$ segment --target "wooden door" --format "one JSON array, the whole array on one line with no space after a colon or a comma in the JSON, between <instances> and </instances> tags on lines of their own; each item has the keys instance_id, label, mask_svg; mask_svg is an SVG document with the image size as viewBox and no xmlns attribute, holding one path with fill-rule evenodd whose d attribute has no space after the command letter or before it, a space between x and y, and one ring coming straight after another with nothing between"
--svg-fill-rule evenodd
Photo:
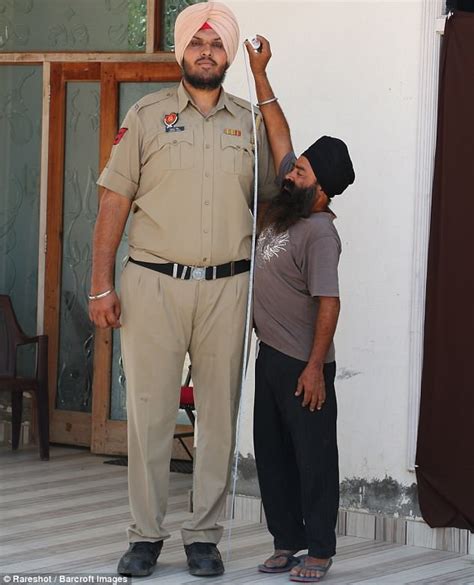
<instances>
[{"instance_id":1,"label":"wooden door","mask_svg":"<svg viewBox=\"0 0 474 585\"><path fill-rule=\"evenodd\" d=\"M51 442L88 446L96 453L126 454L126 423L123 404L113 406L115 378L122 380L117 335L108 330L93 330L87 315L87 294L90 285L91 241L97 206L98 191L95 182L109 155L112 143L125 110L142 95L179 81L180 71L176 63L71 63L51 64L51 79L46 271L45 286L45 331L49 337L49 378L51 425ZM122 249L127 244L125 235Z\"/></svg>"}]
</instances>

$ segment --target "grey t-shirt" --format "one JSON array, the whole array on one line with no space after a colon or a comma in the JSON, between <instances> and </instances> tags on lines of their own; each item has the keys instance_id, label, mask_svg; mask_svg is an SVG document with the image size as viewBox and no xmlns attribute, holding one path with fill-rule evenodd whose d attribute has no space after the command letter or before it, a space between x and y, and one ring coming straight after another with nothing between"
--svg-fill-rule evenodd
<instances>
[{"instance_id":1,"label":"grey t-shirt","mask_svg":"<svg viewBox=\"0 0 474 585\"><path fill-rule=\"evenodd\" d=\"M272 227L266 228L259 236L256 253L254 296L254 319L257 336L263 342L287 355L303 361L308 361L312 349L320 296L339 297L338 274L338 264L341 251L341 243L336 229L333 223L335 216L328 212L319 212L299 221L284 233L276 234ZM278 177L283 177L291 169L296 156L292 153L284 158ZM335 360L335 356L334 343L332 343L325 360L326 364Z\"/></svg>"}]
</instances>

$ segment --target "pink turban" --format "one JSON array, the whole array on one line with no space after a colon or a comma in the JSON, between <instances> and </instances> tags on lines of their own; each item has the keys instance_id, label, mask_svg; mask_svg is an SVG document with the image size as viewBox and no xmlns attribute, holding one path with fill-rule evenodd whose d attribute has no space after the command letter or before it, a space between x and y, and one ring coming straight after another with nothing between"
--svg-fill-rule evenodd
<instances>
[{"instance_id":1,"label":"pink turban","mask_svg":"<svg viewBox=\"0 0 474 585\"><path fill-rule=\"evenodd\" d=\"M174 35L175 41L175 53L176 59L181 66L185 50L193 37L201 28L204 24L208 23L213 30L219 35L221 39L228 58L228 64L232 63L238 50L240 33L238 24L234 14L224 3L210 1L212 2L202 2L188 7L181 12L176 19Z\"/></svg>"}]
</instances>

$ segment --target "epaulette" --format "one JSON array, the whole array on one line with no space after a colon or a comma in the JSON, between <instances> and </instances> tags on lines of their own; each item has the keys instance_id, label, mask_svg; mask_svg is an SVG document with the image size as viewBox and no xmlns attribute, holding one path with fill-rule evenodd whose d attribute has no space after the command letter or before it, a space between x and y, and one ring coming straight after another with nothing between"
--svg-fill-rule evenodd
<instances>
[{"instance_id":1,"label":"epaulette","mask_svg":"<svg viewBox=\"0 0 474 585\"><path fill-rule=\"evenodd\" d=\"M148 94L135 103L133 107L137 112L143 108L165 100L176 95L176 89L168 87L153 93Z\"/></svg>"},{"instance_id":2,"label":"epaulette","mask_svg":"<svg viewBox=\"0 0 474 585\"><path fill-rule=\"evenodd\" d=\"M249 111L253 111L251 105L249 101L233 95L228 93L228 97L237 105ZM256 120L257 130L258 130L262 121L262 117L259 109L256 105L253 109L255 114Z\"/></svg>"},{"instance_id":3,"label":"epaulette","mask_svg":"<svg viewBox=\"0 0 474 585\"><path fill-rule=\"evenodd\" d=\"M249 101L233 95L228 93L228 97L237 105L249 111L251 111L251 105Z\"/></svg>"}]
</instances>

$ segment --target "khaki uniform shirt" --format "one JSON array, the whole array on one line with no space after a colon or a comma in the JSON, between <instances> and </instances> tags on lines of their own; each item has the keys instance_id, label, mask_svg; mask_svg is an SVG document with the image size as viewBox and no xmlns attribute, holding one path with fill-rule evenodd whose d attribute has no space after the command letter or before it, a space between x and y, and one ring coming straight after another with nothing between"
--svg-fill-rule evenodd
<instances>
[{"instance_id":1,"label":"khaki uniform shirt","mask_svg":"<svg viewBox=\"0 0 474 585\"><path fill-rule=\"evenodd\" d=\"M187 265L210 266L250 257L252 221L250 208L253 199L254 149L250 103L222 91L216 107L205 117L197 110L182 83L178 87L165 89L148 95L137 102L128 112L112 148L111 155L97 183L132 200L132 215L129 237L130 255L137 260L160 262L175 262ZM274 168L261 115L257 114L259 166L259 200L269 200L277 189ZM178 119L172 127L167 128L163 118L172 113L178 113Z\"/></svg>"}]
</instances>

